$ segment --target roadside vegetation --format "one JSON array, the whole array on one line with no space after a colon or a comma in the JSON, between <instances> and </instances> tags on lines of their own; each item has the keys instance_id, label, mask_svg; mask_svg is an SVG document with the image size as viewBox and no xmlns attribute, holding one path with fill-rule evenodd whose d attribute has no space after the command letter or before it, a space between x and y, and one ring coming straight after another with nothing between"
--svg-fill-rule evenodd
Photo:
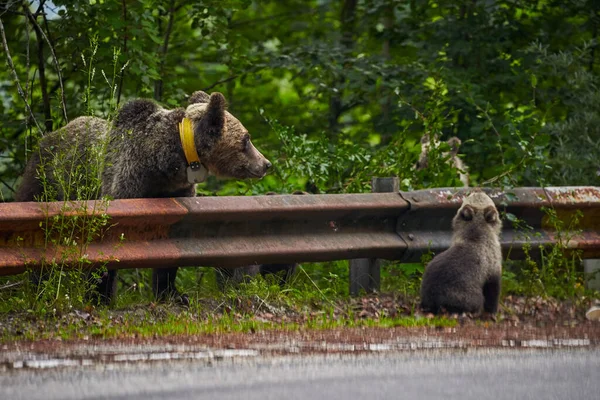
<instances>
[{"instance_id":1,"label":"roadside vegetation","mask_svg":"<svg viewBox=\"0 0 600 400\"><path fill-rule=\"evenodd\" d=\"M430 149L428 168L416 170L423 134L445 140L456 135L462 142L459 153L468 169L471 185L500 187L600 185L600 114L598 37L600 4L594 1L414 1L380 0L272 1L226 0L199 2L145 0L137 2L55 1L16 1L0 6L0 34L7 68L0 69L0 197L10 202L26 162L45 132L56 130L79 115L96 115L110 120L118 106L130 98L149 97L171 108L186 105L186 96L196 90L224 92L231 110L251 132L255 144L274 164L274 172L260 181L222 181L211 178L197 189L200 195L253 195L273 192L348 193L369 192L371 176L399 176L401 190L461 186L457 169L449 163L446 144ZM455 317L432 318L418 312L418 293L424 264L383 263L381 294L349 297L347 261L301 265L291 281L281 287L275 279L259 277L219 291L214 269L196 266L179 270L177 286L191 297L191 307L156 303L151 294L150 270L126 270L119 273L119 297L111 307L97 306L90 289L102 270L86 273L85 247L111 224L101 211L111 202L87 203L98 195L103 149L98 147L96 161L85 171L72 171L67 157L57 156L55 169L68 171L71 179L56 188L46 184L42 201L56 200L57 192L75 190L84 207L99 207L98 218L48 220L43 227L47 243L66 246L65 256L79 256L79 271L67 271L60 259L49 260L41 275L45 279L32 279L34 272L0 278L0 340L198 334L241 331L317 329L370 326L412 326L449 327L461 322ZM560 234L557 245L542 250L542 257L515 261L505 254L501 320L542 307L569 307L578 316L599 294L586 288L579 254L564 252L585 216L564 220L549 208L546 217ZM518 226L526 238L531 229L511 215L503 215L504 223Z\"/></svg>"}]
</instances>

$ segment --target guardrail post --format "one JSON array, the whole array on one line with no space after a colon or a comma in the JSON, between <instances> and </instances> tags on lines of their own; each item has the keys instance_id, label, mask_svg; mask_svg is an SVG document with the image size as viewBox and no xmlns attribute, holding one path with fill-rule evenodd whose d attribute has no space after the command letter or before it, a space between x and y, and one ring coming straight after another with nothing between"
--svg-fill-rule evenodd
<instances>
[{"instance_id":1,"label":"guardrail post","mask_svg":"<svg viewBox=\"0 0 600 400\"><path fill-rule=\"evenodd\" d=\"M590 289L600 290L600 259L590 259L586 260L583 260L584 271L586 274L590 274L595 273L595 277L587 282L587 288Z\"/></svg>"},{"instance_id":2,"label":"guardrail post","mask_svg":"<svg viewBox=\"0 0 600 400\"><path fill-rule=\"evenodd\" d=\"M359 259L352 259L349 264L350 286L350 295L357 296L362 288L368 293L380 290L380 263L378 259L372 258L363 258ZM375 177L371 181L373 193L399 192L399 181L398 177L379 178Z\"/></svg>"}]
</instances>

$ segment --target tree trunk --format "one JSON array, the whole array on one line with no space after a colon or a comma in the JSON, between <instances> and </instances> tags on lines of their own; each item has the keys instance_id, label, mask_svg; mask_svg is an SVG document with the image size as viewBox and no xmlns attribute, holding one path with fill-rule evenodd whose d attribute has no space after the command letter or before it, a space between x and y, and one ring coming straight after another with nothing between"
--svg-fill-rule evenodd
<instances>
[{"instance_id":1,"label":"tree trunk","mask_svg":"<svg viewBox=\"0 0 600 400\"><path fill-rule=\"evenodd\" d=\"M123 53L127 60L127 44L128 34L127 15L126 0L122 0L122 7L124 27L123 38ZM117 91L116 106L118 107L120 101L124 79L125 71L126 70L122 69L120 74L118 87Z\"/></svg>"},{"instance_id":2,"label":"tree trunk","mask_svg":"<svg viewBox=\"0 0 600 400\"><path fill-rule=\"evenodd\" d=\"M166 60L168 49L169 41L172 30L174 19L174 15L176 10L175 5L175 0L172 0L169 7L169 18L167 27L165 33L164 38L164 42L159 54L160 60L160 66L159 70L160 78L155 81L154 94L154 99L158 101L162 101L163 93L163 80L164 68Z\"/></svg>"},{"instance_id":3,"label":"tree trunk","mask_svg":"<svg viewBox=\"0 0 600 400\"><path fill-rule=\"evenodd\" d=\"M392 0L389 0L384 8L384 14L382 20L384 28L384 35L382 49L382 56L386 63L390 61L391 57L391 52L390 54L392 30L394 22L394 6ZM390 94L390 88L383 88L383 92L381 96L385 99L382 104L382 122L386 127L390 122L391 116L392 100Z\"/></svg>"},{"instance_id":4,"label":"tree trunk","mask_svg":"<svg viewBox=\"0 0 600 400\"><path fill-rule=\"evenodd\" d=\"M340 19L341 23L341 35L340 44L345 53L348 54L352 51L355 42L354 33L356 14L357 0L342 0L343 2ZM335 134L339 129L339 118L344 109L342 102L342 91L338 89L338 92L332 95L330 99L330 110L329 123L330 135ZM345 77L340 77L333 85L343 85L345 81Z\"/></svg>"},{"instance_id":5,"label":"tree trunk","mask_svg":"<svg viewBox=\"0 0 600 400\"><path fill-rule=\"evenodd\" d=\"M51 132L53 129L53 125L50 102L48 93L46 76L45 73L44 40L39 26L35 20L36 17L30 13L26 13L34 29L36 35L37 45L38 71L42 98L42 102L44 117L44 125L47 132Z\"/></svg>"}]
</instances>

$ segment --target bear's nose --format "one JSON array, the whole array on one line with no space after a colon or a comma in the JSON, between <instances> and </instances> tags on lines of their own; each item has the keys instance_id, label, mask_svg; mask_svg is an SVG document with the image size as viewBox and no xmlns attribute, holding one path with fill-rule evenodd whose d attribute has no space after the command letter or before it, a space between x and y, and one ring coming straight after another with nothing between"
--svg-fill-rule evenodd
<instances>
[{"instance_id":1,"label":"bear's nose","mask_svg":"<svg viewBox=\"0 0 600 400\"><path fill-rule=\"evenodd\" d=\"M272 167L272 163L269 161L267 161L265 167L267 170L271 168Z\"/></svg>"}]
</instances>

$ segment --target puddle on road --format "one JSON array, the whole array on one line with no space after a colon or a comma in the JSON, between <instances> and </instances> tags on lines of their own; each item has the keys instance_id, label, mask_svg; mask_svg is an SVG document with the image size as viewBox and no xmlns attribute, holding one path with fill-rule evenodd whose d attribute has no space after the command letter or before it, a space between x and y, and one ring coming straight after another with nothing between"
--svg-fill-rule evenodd
<instances>
[{"instance_id":1,"label":"puddle on road","mask_svg":"<svg viewBox=\"0 0 600 400\"><path fill-rule=\"evenodd\" d=\"M72 348L70 354L56 357L41 353L13 353L4 355L5 360L0 360L0 371L32 369L43 370L56 368L83 367L104 364L138 363L185 360L220 360L273 355L321 353L339 353L403 351L412 351L438 349L456 349L490 347L501 348L577 348L600 345L600 342L587 339L505 340L495 343L485 340L451 340L412 338L398 338L397 340L380 343L333 343L324 341L312 342L290 341L254 344L247 349L205 349L199 350L199 346L163 346L168 351L160 351L158 346L153 346L151 351L139 351L142 346L119 348L86 347Z\"/></svg>"}]
</instances>

